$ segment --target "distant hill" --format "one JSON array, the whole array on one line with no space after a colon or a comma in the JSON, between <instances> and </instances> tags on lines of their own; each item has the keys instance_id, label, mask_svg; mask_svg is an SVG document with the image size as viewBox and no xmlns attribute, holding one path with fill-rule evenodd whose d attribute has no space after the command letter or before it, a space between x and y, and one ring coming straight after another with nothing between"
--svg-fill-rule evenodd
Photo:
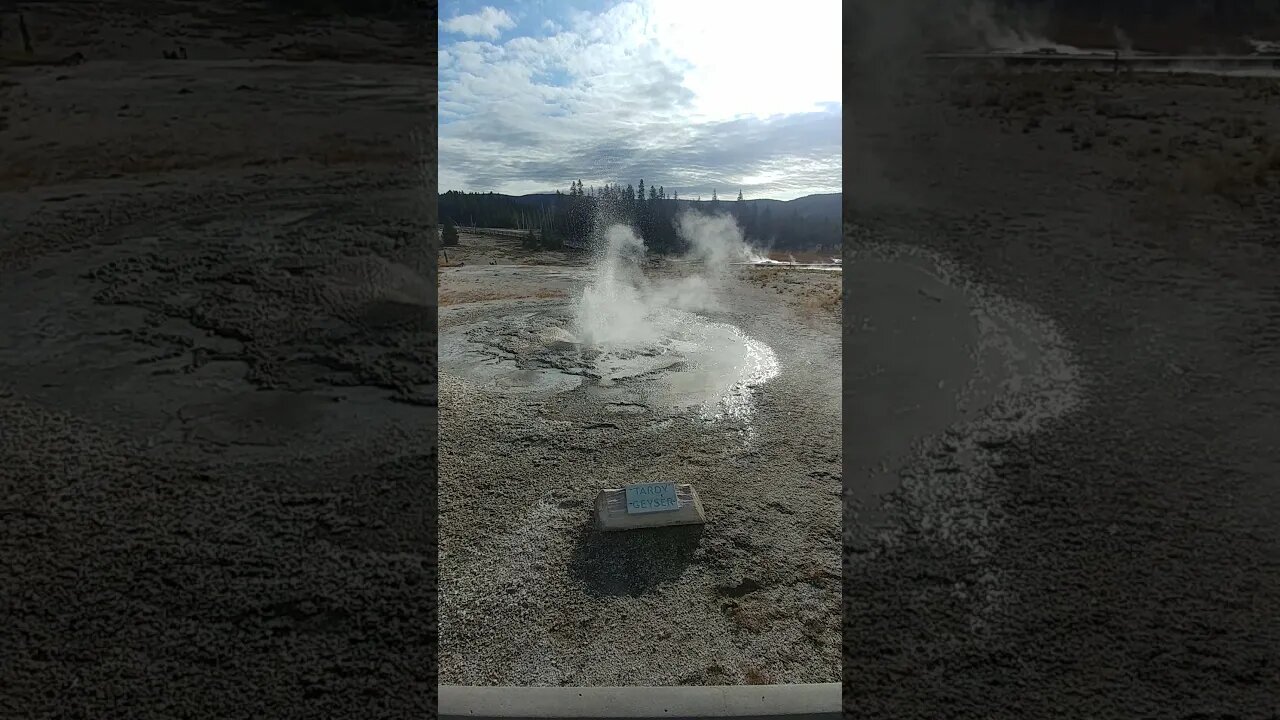
<instances>
[{"instance_id":1,"label":"distant hill","mask_svg":"<svg viewBox=\"0 0 1280 720\"><path fill-rule=\"evenodd\" d=\"M841 241L842 193L812 194L786 201L772 199L732 200L661 200L661 210L640 224L645 235L670 235L671 219L680 211L691 207L710 212L713 208L734 215L747 238L758 245L778 249L794 249L837 248ZM439 213L442 224L451 221L457 225L517 229L541 227L550 221L567 234L566 240L573 242L574 232L563 220L567 207L574 199L562 193L535 193L520 195L450 191L439 196Z\"/></svg>"},{"instance_id":2,"label":"distant hill","mask_svg":"<svg viewBox=\"0 0 1280 720\"><path fill-rule=\"evenodd\" d=\"M744 203L757 204L762 208L767 206L773 208L775 212L781 212L788 213L796 209L801 215L812 216L829 216L840 217L842 210L842 193L830 193L804 196L787 201L782 201L769 199L751 200L744 200Z\"/></svg>"},{"instance_id":3,"label":"distant hill","mask_svg":"<svg viewBox=\"0 0 1280 720\"><path fill-rule=\"evenodd\" d=\"M824 193L804 196L790 200L762 199L744 199L744 203L749 206L770 207L776 212L781 208L788 212L793 209L799 209L802 214L833 214L839 217L842 206L842 193ZM482 193L486 196L532 207L551 206L557 196L555 192L518 195L507 195L499 193ZM679 207L691 207L696 206L706 210L711 204L710 200L692 200L683 199L675 201ZM737 200L719 200L721 207L735 204Z\"/></svg>"}]
</instances>

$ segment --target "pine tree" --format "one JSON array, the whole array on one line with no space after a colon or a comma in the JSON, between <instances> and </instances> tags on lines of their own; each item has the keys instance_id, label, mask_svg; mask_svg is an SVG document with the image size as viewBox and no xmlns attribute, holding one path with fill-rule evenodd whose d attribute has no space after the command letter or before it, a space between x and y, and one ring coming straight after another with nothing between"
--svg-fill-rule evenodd
<instances>
[{"instance_id":1,"label":"pine tree","mask_svg":"<svg viewBox=\"0 0 1280 720\"><path fill-rule=\"evenodd\" d=\"M449 218L444 227L442 241L444 246L457 246L459 243L459 233L451 217Z\"/></svg>"},{"instance_id":2,"label":"pine tree","mask_svg":"<svg viewBox=\"0 0 1280 720\"><path fill-rule=\"evenodd\" d=\"M741 188L738 194L737 199L738 202L742 202L744 198L743 199L743 194Z\"/></svg>"}]
</instances>

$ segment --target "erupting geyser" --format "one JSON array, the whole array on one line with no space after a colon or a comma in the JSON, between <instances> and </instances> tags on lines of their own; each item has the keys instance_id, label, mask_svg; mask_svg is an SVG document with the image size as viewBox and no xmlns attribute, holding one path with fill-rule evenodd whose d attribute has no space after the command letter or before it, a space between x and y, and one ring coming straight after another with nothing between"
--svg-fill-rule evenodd
<instances>
[{"instance_id":1,"label":"erupting geyser","mask_svg":"<svg viewBox=\"0 0 1280 720\"><path fill-rule=\"evenodd\" d=\"M644 255L643 243L630 228L616 224L606 230L594 265L592 278L581 292L574 307L572 331L583 344L622 348L651 343L657 340L657 331L651 319L653 309L641 289L644 279L639 267Z\"/></svg>"},{"instance_id":2,"label":"erupting geyser","mask_svg":"<svg viewBox=\"0 0 1280 720\"><path fill-rule=\"evenodd\" d=\"M730 324L710 320L729 279L732 263L749 254L736 225L731 218L690 213L680 218L679 230L689 244L695 262L692 273L652 281L643 272L644 249L642 241L628 226L610 225L597 240L596 253L587 282L569 305L513 315L457 329L461 343L442 338L441 353L457 359L445 363L485 389L509 392L563 392L584 386L610 387L625 383L643 397L646 404L698 410L704 418L739 417L750 413L752 390L776 376L780 367L772 349Z\"/></svg>"}]
</instances>

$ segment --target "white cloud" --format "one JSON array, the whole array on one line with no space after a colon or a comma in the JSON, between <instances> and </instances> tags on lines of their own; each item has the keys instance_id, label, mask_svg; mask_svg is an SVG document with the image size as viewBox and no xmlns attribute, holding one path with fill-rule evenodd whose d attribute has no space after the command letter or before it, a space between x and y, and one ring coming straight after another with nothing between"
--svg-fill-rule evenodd
<instances>
[{"instance_id":1,"label":"white cloud","mask_svg":"<svg viewBox=\"0 0 1280 720\"><path fill-rule=\"evenodd\" d=\"M601 14L572 13L558 34L512 38L502 43L473 40L446 44L451 64L440 68L440 189L490 190L517 193L549 190L581 177L586 183L653 181L685 194L709 196L712 186L728 197L741 186L749 197L787 198L840 190L840 3L793 0L803 11L788 19L756 4L641 0L619 3Z\"/></svg>"},{"instance_id":2,"label":"white cloud","mask_svg":"<svg viewBox=\"0 0 1280 720\"><path fill-rule=\"evenodd\" d=\"M472 37L487 37L496 40L501 34L502 30L514 27L516 22L503 10L486 6L478 13L459 16L446 21L440 21L440 25L445 31L457 33Z\"/></svg>"}]
</instances>

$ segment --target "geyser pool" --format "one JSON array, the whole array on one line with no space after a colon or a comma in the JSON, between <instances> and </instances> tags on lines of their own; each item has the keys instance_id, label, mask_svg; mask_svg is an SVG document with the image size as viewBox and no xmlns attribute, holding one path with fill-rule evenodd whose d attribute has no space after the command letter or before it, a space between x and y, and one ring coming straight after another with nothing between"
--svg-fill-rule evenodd
<instances>
[{"instance_id":1,"label":"geyser pool","mask_svg":"<svg viewBox=\"0 0 1280 720\"><path fill-rule=\"evenodd\" d=\"M673 310L647 317L650 341L615 345L581 343L571 330L574 314L566 307L513 314L450 329L441 340L442 365L451 372L480 386L482 390L507 394L547 394L627 385L647 405L694 410L707 419L745 416L750 413L752 390L779 374L779 363L772 349L728 323L715 322L692 312Z\"/></svg>"},{"instance_id":2,"label":"geyser pool","mask_svg":"<svg viewBox=\"0 0 1280 720\"><path fill-rule=\"evenodd\" d=\"M441 366L489 391L520 394L541 394L626 386L650 406L695 410L706 420L749 415L753 390L776 376L781 368L773 349L731 324L711 319L729 276L731 262L745 252L740 233L730 218L694 216L681 218L680 228L699 262L695 273L659 282L651 281L640 271L645 249L630 227L611 226L601 236L589 279L570 304L502 316L445 331L441 338Z\"/></svg>"}]
</instances>

